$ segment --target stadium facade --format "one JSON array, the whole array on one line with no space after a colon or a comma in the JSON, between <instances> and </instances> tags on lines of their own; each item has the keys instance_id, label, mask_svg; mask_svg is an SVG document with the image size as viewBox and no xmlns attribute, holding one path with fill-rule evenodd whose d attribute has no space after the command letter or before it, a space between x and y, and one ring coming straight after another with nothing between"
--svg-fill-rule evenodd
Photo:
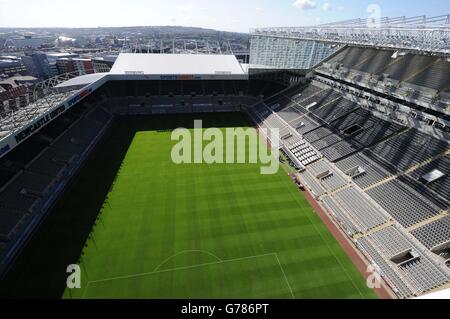
<instances>
[{"instance_id":1,"label":"stadium facade","mask_svg":"<svg viewBox=\"0 0 450 319\"><path fill-rule=\"evenodd\" d=\"M0 125L0 168L1 172L0 211L0 269L6 274L24 244L38 227L47 212L108 129L115 116L124 115L226 112L245 112L259 128L279 128L281 150L298 170L297 177L369 263L374 267L398 298L411 298L446 288L450 283L450 144L450 16L382 18L374 28L365 19L305 28L256 29L252 31L250 65L241 65L233 55L121 54L110 72L77 76L70 75L49 80L36 87L32 103L22 107L4 104Z\"/></svg>"}]
</instances>

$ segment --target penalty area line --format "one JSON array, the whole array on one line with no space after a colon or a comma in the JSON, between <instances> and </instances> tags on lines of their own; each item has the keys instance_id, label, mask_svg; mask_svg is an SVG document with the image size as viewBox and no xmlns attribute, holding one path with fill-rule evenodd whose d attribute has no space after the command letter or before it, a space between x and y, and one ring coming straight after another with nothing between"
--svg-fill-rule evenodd
<instances>
[{"instance_id":1,"label":"penalty area line","mask_svg":"<svg viewBox=\"0 0 450 319\"><path fill-rule=\"evenodd\" d=\"M232 259L200 264L190 266L173 268L171 269L161 270L150 272L136 274L130 275L113 277L99 280L88 281L87 285L92 284L105 282L119 280L124 279L128 279L146 276L149 275L164 273L176 271L181 270L186 270L215 265L223 264L228 263L258 258L277 255L275 253L267 253L269 254L264 254L239 258Z\"/></svg>"}]
</instances>

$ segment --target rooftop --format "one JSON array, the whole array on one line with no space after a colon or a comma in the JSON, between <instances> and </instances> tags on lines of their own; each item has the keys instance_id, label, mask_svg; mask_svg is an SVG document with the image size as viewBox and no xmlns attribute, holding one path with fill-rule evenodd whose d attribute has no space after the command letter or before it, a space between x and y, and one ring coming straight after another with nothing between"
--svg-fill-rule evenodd
<instances>
[{"instance_id":1,"label":"rooftop","mask_svg":"<svg viewBox=\"0 0 450 319\"><path fill-rule=\"evenodd\" d=\"M117 59L110 73L114 74L165 75L245 75L245 72L234 55L212 55L190 54L144 54L122 53Z\"/></svg>"}]
</instances>

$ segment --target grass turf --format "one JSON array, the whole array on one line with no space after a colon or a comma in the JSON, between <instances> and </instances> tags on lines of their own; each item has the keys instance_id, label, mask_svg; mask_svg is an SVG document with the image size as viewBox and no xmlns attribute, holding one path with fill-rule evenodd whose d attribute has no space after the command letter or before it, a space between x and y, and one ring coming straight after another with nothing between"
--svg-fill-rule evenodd
<instances>
[{"instance_id":1,"label":"grass turf","mask_svg":"<svg viewBox=\"0 0 450 319\"><path fill-rule=\"evenodd\" d=\"M107 197L81 257L82 289L65 291L63 298L375 298L374 292L366 287L365 281L328 230L282 169L275 175L259 175L260 164L174 165L169 156L174 143L170 139L170 131L156 130L162 126L159 121L157 125L149 125L135 134L115 181ZM232 122L245 127L242 115L208 115L206 125L220 127ZM188 125L188 117L168 117L172 127Z\"/></svg>"}]
</instances>

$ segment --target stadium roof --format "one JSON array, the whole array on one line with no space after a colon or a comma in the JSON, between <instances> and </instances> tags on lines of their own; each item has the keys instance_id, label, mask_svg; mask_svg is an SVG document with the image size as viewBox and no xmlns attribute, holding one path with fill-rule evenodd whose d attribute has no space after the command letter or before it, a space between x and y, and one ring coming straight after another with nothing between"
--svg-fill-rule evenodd
<instances>
[{"instance_id":1,"label":"stadium roof","mask_svg":"<svg viewBox=\"0 0 450 319\"><path fill-rule=\"evenodd\" d=\"M110 72L110 74L119 75L129 74L132 75L242 75L247 75L234 55L212 55L190 54L143 54L123 53L120 54Z\"/></svg>"},{"instance_id":2,"label":"stadium roof","mask_svg":"<svg viewBox=\"0 0 450 319\"><path fill-rule=\"evenodd\" d=\"M95 82L99 80L108 74L109 73L94 73L96 74L91 74L83 75L70 79L69 80L57 85L56 87L59 88L77 86L88 85Z\"/></svg>"},{"instance_id":3,"label":"stadium roof","mask_svg":"<svg viewBox=\"0 0 450 319\"><path fill-rule=\"evenodd\" d=\"M371 18L367 19L356 19L312 26L297 27L257 28L251 30L252 35L288 38L313 41L320 41L339 44L347 44L376 46L389 48L406 49L447 54L450 53L450 14L432 17L428 17L424 15L411 17L404 16L391 18L387 17L376 19Z\"/></svg>"}]
</instances>

